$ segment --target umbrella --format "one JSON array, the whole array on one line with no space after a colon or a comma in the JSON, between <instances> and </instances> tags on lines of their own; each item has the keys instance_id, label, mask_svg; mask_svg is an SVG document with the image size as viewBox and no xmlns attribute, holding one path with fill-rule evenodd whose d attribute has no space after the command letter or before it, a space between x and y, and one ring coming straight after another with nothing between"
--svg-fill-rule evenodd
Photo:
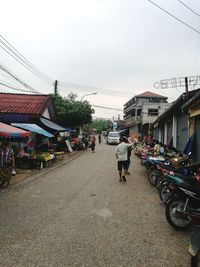
<instances>
[{"instance_id":1,"label":"umbrella","mask_svg":"<svg viewBox=\"0 0 200 267\"><path fill-rule=\"evenodd\" d=\"M31 135L31 133L27 131L22 130L12 126L5 124L1 122L0 123L0 137L13 138L13 137L16 138L27 137Z\"/></svg>"}]
</instances>

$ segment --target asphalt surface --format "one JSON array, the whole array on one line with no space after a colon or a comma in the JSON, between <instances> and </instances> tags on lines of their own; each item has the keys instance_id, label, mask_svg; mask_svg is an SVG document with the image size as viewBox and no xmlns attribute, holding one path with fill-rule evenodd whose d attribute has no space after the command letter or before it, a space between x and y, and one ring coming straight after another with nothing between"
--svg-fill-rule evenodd
<instances>
[{"instance_id":1,"label":"asphalt surface","mask_svg":"<svg viewBox=\"0 0 200 267\"><path fill-rule=\"evenodd\" d=\"M184 267L189 266L188 246L189 242L189 233L180 233L171 228L166 222L164 208L160 203L156 189L149 185L144 167L140 165L139 159L133 155L127 184L119 184L116 167L116 160L114 154L115 146L102 144L96 146L96 154L88 150L72 161L56 169L53 169L37 178L0 193L0 266L31 266L102 267L130 267L161 267L172 266Z\"/></svg>"}]
</instances>

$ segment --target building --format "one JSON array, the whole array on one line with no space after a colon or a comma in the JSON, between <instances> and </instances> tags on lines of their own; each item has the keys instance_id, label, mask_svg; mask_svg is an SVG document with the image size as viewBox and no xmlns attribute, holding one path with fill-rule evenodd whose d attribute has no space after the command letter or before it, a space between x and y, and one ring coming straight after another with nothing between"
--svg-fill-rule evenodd
<instances>
[{"instance_id":1,"label":"building","mask_svg":"<svg viewBox=\"0 0 200 267\"><path fill-rule=\"evenodd\" d=\"M168 97L163 96L149 91L147 91L143 93L135 96L128 101L128 102L124 104L124 116L126 128L129 128L129 135L133 135L142 136L149 134L152 134L151 126L154 121L167 109L168 109L170 105L167 101Z\"/></svg>"},{"instance_id":2,"label":"building","mask_svg":"<svg viewBox=\"0 0 200 267\"><path fill-rule=\"evenodd\" d=\"M189 91L186 95L186 93L181 94L177 99L177 100L172 103L171 107L167 110L160 116L156 120L153 124L153 137L166 145L170 145L176 148L180 151L184 151L188 143L192 137L194 133L196 134L195 138L195 142L196 152L193 151L193 157L200 161L200 137L199 139L200 133L200 89Z\"/></svg>"},{"instance_id":3,"label":"building","mask_svg":"<svg viewBox=\"0 0 200 267\"><path fill-rule=\"evenodd\" d=\"M47 131L53 134L60 131L65 131L66 129L55 123L56 119L56 113L54 104L53 99L51 95L42 95L20 94L4 93L0 93L0 121L11 124L15 124L15 126L23 128L27 130L33 131L35 128L35 132L42 133L38 131L38 126Z\"/></svg>"},{"instance_id":4,"label":"building","mask_svg":"<svg viewBox=\"0 0 200 267\"><path fill-rule=\"evenodd\" d=\"M195 148L196 146L195 153L195 159L198 161L200 161L200 91L197 92L197 93L184 104L183 104L181 108L182 112L188 112L189 114L189 136L192 137L194 133L195 135Z\"/></svg>"}]
</instances>

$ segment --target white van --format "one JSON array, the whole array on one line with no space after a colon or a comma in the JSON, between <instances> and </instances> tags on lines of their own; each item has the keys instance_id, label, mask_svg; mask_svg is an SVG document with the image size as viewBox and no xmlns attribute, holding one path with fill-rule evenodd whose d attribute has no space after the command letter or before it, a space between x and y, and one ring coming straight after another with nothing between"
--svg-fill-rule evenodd
<instances>
[{"instance_id":1,"label":"white van","mask_svg":"<svg viewBox=\"0 0 200 267\"><path fill-rule=\"evenodd\" d=\"M119 144L120 142L120 137L119 133L115 131L116 132L112 131L114 132L109 132L107 136L107 144Z\"/></svg>"}]
</instances>

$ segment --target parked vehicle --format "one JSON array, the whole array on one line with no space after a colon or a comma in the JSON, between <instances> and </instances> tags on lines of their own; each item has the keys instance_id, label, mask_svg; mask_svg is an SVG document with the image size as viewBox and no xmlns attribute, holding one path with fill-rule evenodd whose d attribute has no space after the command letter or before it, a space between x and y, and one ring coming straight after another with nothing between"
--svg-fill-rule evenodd
<instances>
[{"instance_id":1,"label":"parked vehicle","mask_svg":"<svg viewBox=\"0 0 200 267\"><path fill-rule=\"evenodd\" d=\"M174 165L172 160L170 159L169 159L162 163L162 162L156 164L156 166L155 170L152 171L149 176L149 181L152 185L156 185L156 186L159 191L161 183L165 180L165 174L170 172L171 171L185 175L192 176L194 176L197 172L200 166L200 163L191 164L188 158L183 159L179 165L179 166Z\"/></svg>"},{"instance_id":2,"label":"parked vehicle","mask_svg":"<svg viewBox=\"0 0 200 267\"><path fill-rule=\"evenodd\" d=\"M120 142L120 136L118 132L114 131L113 132L109 132L107 136L107 144L119 144Z\"/></svg>"},{"instance_id":3,"label":"parked vehicle","mask_svg":"<svg viewBox=\"0 0 200 267\"><path fill-rule=\"evenodd\" d=\"M198 177L199 172L200 174L200 168L199 170L200 164L198 163L197 163L190 166L186 166L182 168L175 168L172 166L171 165L169 166L162 165L158 166L158 169L163 171L163 175L157 176L156 179L156 186L159 191L159 195L162 202L165 202L166 195L168 194L171 189L170 190L171 183L176 182L180 183L180 182L183 178L184 180L193 179L194 177Z\"/></svg>"},{"instance_id":4,"label":"parked vehicle","mask_svg":"<svg viewBox=\"0 0 200 267\"><path fill-rule=\"evenodd\" d=\"M175 176L171 175L167 175L171 180L168 185L169 190L168 195L165 200L167 204L166 209L166 217L169 224L177 230L184 230L188 228L191 224L191 220L188 214L189 210L194 209L200 209L200 185L199 176L191 177L185 176L180 174Z\"/></svg>"}]
</instances>

